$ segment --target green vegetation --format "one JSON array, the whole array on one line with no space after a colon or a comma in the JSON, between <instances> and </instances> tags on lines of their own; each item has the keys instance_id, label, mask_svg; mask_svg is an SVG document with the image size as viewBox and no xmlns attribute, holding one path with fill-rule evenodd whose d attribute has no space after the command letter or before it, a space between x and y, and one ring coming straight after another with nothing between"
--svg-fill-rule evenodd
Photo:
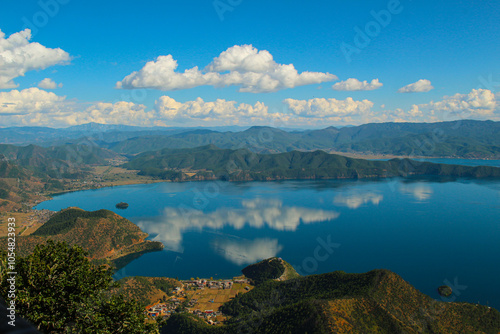
<instances>
[{"instance_id":1,"label":"green vegetation","mask_svg":"<svg viewBox=\"0 0 500 334\"><path fill-rule=\"evenodd\" d=\"M450 297L452 294L452 288L448 286L444 285L439 287L438 286L438 290L437 288L439 294L444 297Z\"/></svg>"},{"instance_id":2,"label":"green vegetation","mask_svg":"<svg viewBox=\"0 0 500 334\"><path fill-rule=\"evenodd\" d=\"M258 263L250 265L244 268L242 272L245 276L253 281L255 285L259 285L266 281L279 278L285 271L285 267L281 260L277 258L271 258L262 261Z\"/></svg>"},{"instance_id":3,"label":"green vegetation","mask_svg":"<svg viewBox=\"0 0 500 334\"><path fill-rule=\"evenodd\" d=\"M111 270L104 267L98 267L90 263L82 249L76 246L70 247L64 243L55 243L49 240L46 245L38 245L32 254L24 258L18 258L16 266L17 275L16 280L16 312L21 316L31 321L40 331L54 333L150 333L155 331L155 325L146 324L141 306L135 302L125 300L123 296L115 296L107 297L105 292L114 286ZM6 298L9 285L4 267L2 267L1 288L1 295Z\"/></svg>"},{"instance_id":4,"label":"green vegetation","mask_svg":"<svg viewBox=\"0 0 500 334\"><path fill-rule=\"evenodd\" d=\"M81 209L77 208L68 208L70 209L63 210L53 216L43 225L36 231L31 235L44 236L49 236L59 234L66 232L74 227L77 222L78 218L108 218L113 217L114 213L110 211L104 209L92 212L85 211Z\"/></svg>"},{"instance_id":5,"label":"green vegetation","mask_svg":"<svg viewBox=\"0 0 500 334\"><path fill-rule=\"evenodd\" d=\"M427 175L461 177L500 177L500 168L484 166L474 167L453 165L437 164L416 161L408 159L395 159L388 161L373 161L349 158L321 151L309 152L294 151L285 153L271 154L257 154L245 149L234 150L228 149L220 149L211 145L190 149L166 149L154 152L143 153L128 163L124 165L127 169L141 170L141 174L160 177L169 171L175 171L176 175L184 171L195 171L195 175L189 177L184 173L182 177L176 176L175 180L194 179L219 179L237 181L299 179L362 178L387 177L419 175Z\"/></svg>"},{"instance_id":6,"label":"green vegetation","mask_svg":"<svg viewBox=\"0 0 500 334\"><path fill-rule=\"evenodd\" d=\"M120 285L109 292L114 295L123 295L128 300L134 300L144 307L160 300L162 300L171 295L174 288L181 286L181 283L175 279L162 277L147 277L136 276L132 277L128 277L121 279L117 282Z\"/></svg>"},{"instance_id":7,"label":"green vegetation","mask_svg":"<svg viewBox=\"0 0 500 334\"><path fill-rule=\"evenodd\" d=\"M129 206L129 204L124 202L121 202L116 204L116 208L121 209L127 209Z\"/></svg>"},{"instance_id":8,"label":"green vegetation","mask_svg":"<svg viewBox=\"0 0 500 334\"><path fill-rule=\"evenodd\" d=\"M439 302L419 292L397 275L386 270L374 270L363 274L350 274L338 272L303 277L281 282L269 280L261 284L245 294L240 294L222 306L223 312L231 316L223 327L209 327L189 315L176 315L170 318L161 333L239 333L244 332L269 333L431 333L497 333L500 326L500 312L485 306L478 306L465 303L449 303Z\"/></svg>"},{"instance_id":9,"label":"green vegetation","mask_svg":"<svg viewBox=\"0 0 500 334\"><path fill-rule=\"evenodd\" d=\"M69 208L54 214L48 221L32 234L27 236L21 236L17 237L18 254L25 256L31 253L38 244L42 244L50 239L82 247L89 255L92 260L102 263L113 264L119 268L144 253L162 249L163 245L159 242L145 240L147 234L141 231L138 226L124 218L108 210L100 210L92 212L85 211L78 208ZM6 246L8 238L0 238L0 247Z\"/></svg>"}]
</instances>

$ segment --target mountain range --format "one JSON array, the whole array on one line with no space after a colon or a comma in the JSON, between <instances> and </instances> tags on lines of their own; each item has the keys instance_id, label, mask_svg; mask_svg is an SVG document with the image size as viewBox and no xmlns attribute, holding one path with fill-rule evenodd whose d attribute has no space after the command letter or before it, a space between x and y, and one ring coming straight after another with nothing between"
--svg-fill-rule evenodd
<instances>
[{"instance_id":1,"label":"mountain range","mask_svg":"<svg viewBox=\"0 0 500 334\"><path fill-rule=\"evenodd\" d=\"M63 129L35 127L0 128L0 143L20 145L34 144L47 147L85 141L99 147L108 149L121 154L135 154L167 148L189 148L212 144L218 147L234 149L245 148L257 153L274 153L301 150L311 151L319 149L338 152L386 155L469 158L485 158L489 159L500 158L500 122L488 121L460 120L460 121L429 123L375 123L341 128L329 127L318 130L296 130L257 126L246 129L235 127L201 128L174 128L158 127L146 128L118 125L107 125L91 123Z\"/></svg>"}]
</instances>

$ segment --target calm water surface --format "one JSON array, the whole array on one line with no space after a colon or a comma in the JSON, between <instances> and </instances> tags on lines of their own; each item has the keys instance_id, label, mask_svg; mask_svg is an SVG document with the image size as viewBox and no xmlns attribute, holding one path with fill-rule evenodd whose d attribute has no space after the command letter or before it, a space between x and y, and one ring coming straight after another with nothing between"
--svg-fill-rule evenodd
<instances>
[{"instance_id":1,"label":"calm water surface","mask_svg":"<svg viewBox=\"0 0 500 334\"><path fill-rule=\"evenodd\" d=\"M56 210L75 205L86 210L109 209L129 219L150 235L150 239L161 241L165 246L165 250L144 255L117 272L116 278L135 275L177 277L181 279L200 277L226 278L238 275L243 267L267 257L281 256L305 275L339 270L361 273L377 268L385 268L396 272L422 292L438 299L436 288L443 284L451 285L456 293L451 297L459 301L478 302L500 308L500 289L498 285L500 274L500 181L442 180L438 179L414 180L392 179L379 181L304 181L235 183L215 182L163 183L115 187L64 194L41 204L36 208ZM121 201L129 203L130 207L125 210L117 210L114 205Z\"/></svg>"}]
</instances>

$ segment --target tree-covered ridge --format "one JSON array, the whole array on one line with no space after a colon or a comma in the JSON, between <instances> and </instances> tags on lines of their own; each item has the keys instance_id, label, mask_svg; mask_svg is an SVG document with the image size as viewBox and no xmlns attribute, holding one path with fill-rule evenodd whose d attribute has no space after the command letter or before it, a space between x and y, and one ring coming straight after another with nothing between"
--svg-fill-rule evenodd
<instances>
[{"instance_id":1,"label":"tree-covered ridge","mask_svg":"<svg viewBox=\"0 0 500 334\"><path fill-rule=\"evenodd\" d=\"M306 152L296 151L273 154L258 154L245 149L232 150L228 149L220 149L212 145L188 149L164 149L159 151L142 153L124 166L129 169L140 170L142 174L173 180L202 179L222 179L238 181L249 180L309 179L350 178L387 177L418 175L432 175L462 177L500 177L500 168L484 166L475 167L454 165L436 164L405 159L395 159L388 161L374 161L350 158L334 154L329 154L323 151ZM195 172L195 175L189 176L185 172Z\"/></svg>"},{"instance_id":2,"label":"tree-covered ridge","mask_svg":"<svg viewBox=\"0 0 500 334\"><path fill-rule=\"evenodd\" d=\"M33 251L38 244L43 244L49 239L79 246L88 253L90 258L94 260L107 260L117 263L124 257L149 251L162 249L163 244L146 240L147 234L141 231L139 227L128 220L108 210L101 210L90 212L77 208L69 208L61 211L53 215L48 221L32 234L27 236L18 236L16 239L19 255L27 255ZM2 237L0 244L5 246L7 239Z\"/></svg>"},{"instance_id":3,"label":"tree-covered ridge","mask_svg":"<svg viewBox=\"0 0 500 334\"><path fill-rule=\"evenodd\" d=\"M256 286L268 280L274 279L278 279L285 271L285 266L280 258L269 258L255 264L250 265L242 269L242 273L253 281Z\"/></svg>"},{"instance_id":4,"label":"tree-covered ridge","mask_svg":"<svg viewBox=\"0 0 500 334\"><path fill-rule=\"evenodd\" d=\"M174 315L168 321L163 333L239 333L243 332L260 333L422 333L497 333L500 328L500 311L484 306L462 303L451 303L436 301L421 293L397 275L387 270L374 270L363 274L350 274L338 272L302 277L282 282L268 281L256 287L246 294L239 295L222 306L222 311L232 316L225 325L219 328L209 327L186 315Z\"/></svg>"},{"instance_id":5,"label":"tree-covered ridge","mask_svg":"<svg viewBox=\"0 0 500 334\"><path fill-rule=\"evenodd\" d=\"M48 220L48 221L31 235L46 236L60 234L66 232L74 227L77 222L78 218L88 219L95 218L107 218L111 219L115 218L115 214L112 212L104 209L96 211L91 212L87 211L77 208L68 208L70 209L63 210L57 213Z\"/></svg>"}]
</instances>

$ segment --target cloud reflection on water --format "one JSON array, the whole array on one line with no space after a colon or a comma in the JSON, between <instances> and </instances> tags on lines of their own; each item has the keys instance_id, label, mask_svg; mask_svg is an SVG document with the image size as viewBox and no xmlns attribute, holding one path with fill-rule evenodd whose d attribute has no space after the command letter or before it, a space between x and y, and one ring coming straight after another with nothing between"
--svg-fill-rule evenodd
<instances>
[{"instance_id":1,"label":"cloud reflection on water","mask_svg":"<svg viewBox=\"0 0 500 334\"><path fill-rule=\"evenodd\" d=\"M216 230L229 226L239 230L247 226L258 229L265 227L280 231L295 231L300 224L311 224L336 219L340 214L334 211L292 206L284 206L281 200L256 198L251 200L241 200L241 208L223 207L211 212L204 212L199 210L176 207L168 207L164 209L163 216L160 221L140 221L137 225L144 231L152 235L156 235L153 240L162 242L167 250L179 252L183 251L182 241L184 233L188 231L200 231L206 228Z\"/></svg>"},{"instance_id":2,"label":"cloud reflection on water","mask_svg":"<svg viewBox=\"0 0 500 334\"><path fill-rule=\"evenodd\" d=\"M283 248L283 246L279 244L277 239L272 239L262 238L264 239L246 240L240 240L218 239L214 240L211 245L214 250L222 255L227 260L239 266L254 263L268 258L275 257Z\"/></svg>"},{"instance_id":3,"label":"cloud reflection on water","mask_svg":"<svg viewBox=\"0 0 500 334\"><path fill-rule=\"evenodd\" d=\"M432 188L429 186L423 183L405 184L401 183L399 187L399 189L400 193L412 195L416 200L421 201L425 201L431 198L434 192Z\"/></svg>"},{"instance_id":4,"label":"cloud reflection on water","mask_svg":"<svg viewBox=\"0 0 500 334\"><path fill-rule=\"evenodd\" d=\"M334 204L345 206L351 209L356 209L364 204L371 203L374 205L378 205L383 199L383 195L378 194L369 192L367 193L357 193L346 195L337 195L334 199Z\"/></svg>"}]
</instances>

